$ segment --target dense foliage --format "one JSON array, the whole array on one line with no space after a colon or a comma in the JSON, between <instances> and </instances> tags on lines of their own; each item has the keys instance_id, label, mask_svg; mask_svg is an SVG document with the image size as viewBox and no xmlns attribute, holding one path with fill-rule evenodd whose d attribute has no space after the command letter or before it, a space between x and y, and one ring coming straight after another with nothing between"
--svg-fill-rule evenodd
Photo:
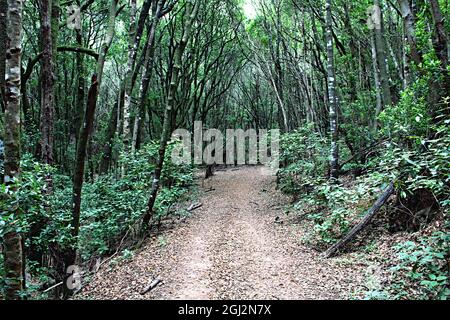
<instances>
[{"instance_id":1,"label":"dense foliage","mask_svg":"<svg viewBox=\"0 0 450 320\"><path fill-rule=\"evenodd\" d=\"M1 245L0 274L5 298L20 298L32 289L37 292L64 281L68 266L78 263L89 269L96 260L124 249L146 237L162 219L174 213L190 193L195 166L174 164L169 157L176 143L169 134L180 127L194 134L195 122L202 121L204 128L231 129L281 130L281 168L278 173L278 188L293 196L293 211L306 222L302 240L321 251L342 238L360 219L393 181L395 189L371 226L358 236L361 243L379 233L388 237L401 233L403 238L382 262L393 269L384 289L366 293L368 299L446 299L449 294L448 248L450 193L450 116L449 2L441 0L364 0L353 2L342 0L86 0L82 1L36 0L30 1L1 0L0 28L0 168L1 172L0 233ZM71 294L69 288L57 288L48 295L65 299Z\"/></svg>"},{"instance_id":2,"label":"dense foliage","mask_svg":"<svg viewBox=\"0 0 450 320\"><path fill-rule=\"evenodd\" d=\"M123 250L121 240L135 239L139 232L139 222L145 212L158 150L158 143L151 143L144 146L135 155L121 158L128 166L127 174L119 179L112 173L86 183L83 188L82 215L81 228L77 246L81 257L84 263L112 254L118 249ZM8 189L4 184L0 185L2 193L0 228L0 236L6 233L9 227L13 226L25 234L34 234L26 241L26 247L32 248L31 257L47 258L39 255L45 255L49 248L63 248L72 245L73 240L68 226L71 216L72 192L72 182L69 176L58 174L53 175L53 194L49 197L45 196L45 176L52 168L43 166L27 154L22 161L22 178L18 186L18 198L24 218L17 222L8 210L11 206L7 196ZM157 220L175 213L184 214L180 208L175 208L176 204L190 198L188 191L193 182L193 167L172 164L168 161L163 173L162 182L164 186L156 203ZM55 281L54 275L42 266L42 260L31 260L30 265L31 276L40 278L33 284L36 290ZM32 229L37 225L42 225L37 234ZM170 150L174 147L176 143L171 143ZM0 268L1 275L4 268Z\"/></svg>"}]
</instances>

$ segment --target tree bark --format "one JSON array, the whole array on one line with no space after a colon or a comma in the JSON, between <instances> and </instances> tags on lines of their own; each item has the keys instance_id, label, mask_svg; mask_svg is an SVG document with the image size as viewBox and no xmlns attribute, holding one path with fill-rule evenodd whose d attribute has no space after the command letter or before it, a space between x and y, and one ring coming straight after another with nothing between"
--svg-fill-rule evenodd
<instances>
[{"instance_id":1,"label":"tree bark","mask_svg":"<svg viewBox=\"0 0 450 320\"><path fill-rule=\"evenodd\" d=\"M125 87L123 118L123 141L125 152L129 152L130 147L131 135L130 119L131 97L132 94L131 89L131 79L133 72L135 61L136 54L138 47L138 39L135 37L136 33L136 0L129 0L130 16L129 42L128 47L128 59L126 73L125 78L125 82L124 89ZM122 174L126 173L124 165L122 168Z\"/></svg>"},{"instance_id":2,"label":"tree bark","mask_svg":"<svg viewBox=\"0 0 450 320\"><path fill-rule=\"evenodd\" d=\"M113 152L112 154L113 148L113 140L115 136L117 131L118 121L119 106L121 101L123 101L123 90L121 90L118 98L114 105L114 107L110 116L110 120L108 122L108 127L106 131L106 141L103 148L102 159L100 163L100 174L106 174L110 169L112 160Z\"/></svg>"},{"instance_id":3,"label":"tree bark","mask_svg":"<svg viewBox=\"0 0 450 320\"><path fill-rule=\"evenodd\" d=\"M410 4L410 0L399 0L399 3L404 23L404 29L407 40L410 48L410 55L413 62L418 66L423 62L423 58L421 53L418 47L415 29L415 17L411 8Z\"/></svg>"},{"instance_id":4,"label":"tree bark","mask_svg":"<svg viewBox=\"0 0 450 320\"><path fill-rule=\"evenodd\" d=\"M437 105L441 103L437 100L445 96L448 96L450 91L450 74L447 68L449 65L449 54L448 33L446 32L444 19L442 14L438 0L430 0L431 7L431 11L434 23L435 30L434 34L433 45L437 56L441 62L441 67L443 80L442 83L437 83L431 84L436 92L432 93L432 97L431 105ZM434 117L441 113L439 110L434 110ZM432 101L435 95L436 101ZM448 110L445 112L448 114Z\"/></svg>"},{"instance_id":5,"label":"tree bark","mask_svg":"<svg viewBox=\"0 0 450 320\"><path fill-rule=\"evenodd\" d=\"M90 134L93 126L98 93L99 84L97 78L93 76L88 94L86 111L84 118L84 123L80 134L80 138L77 150L77 154L76 167L74 175L73 199L74 207L73 205L72 230L72 235L74 239L78 236L79 230L81 200L82 189L85 167L86 152Z\"/></svg>"},{"instance_id":6,"label":"tree bark","mask_svg":"<svg viewBox=\"0 0 450 320\"><path fill-rule=\"evenodd\" d=\"M74 128L76 140L76 146L78 146L78 142L81 128L81 124L83 120L84 116L85 89L84 68L84 55L78 52L76 54L76 62L78 79L77 80L77 89L76 104L75 115ZM83 43L83 38L81 30L76 30L76 36L77 44L81 47Z\"/></svg>"},{"instance_id":7,"label":"tree bark","mask_svg":"<svg viewBox=\"0 0 450 320\"><path fill-rule=\"evenodd\" d=\"M275 73L275 81L276 89L279 101L279 123L284 132L289 132L289 124L287 112L285 106L286 106L284 96L284 79L283 70L281 62L281 0L275 0L276 12L276 34L275 55L274 59Z\"/></svg>"},{"instance_id":8,"label":"tree bark","mask_svg":"<svg viewBox=\"0 0 450 320\"><path fill-rule=\"evenodd\" d=\"M42 54L40 61L41 65L40 83L41 87L40 124L39 122L41 137L38 149L42 163L51 166L54 164L54 128L55 106L55 69L56 45L58 28L55 29L59 21L59 5L57 0L41 0L38 2L40 11L40 35ZM31 226L27 237L31 239L38 236L48 222L47 215L38 215ZM42 262L42 253L32 241L30 245L27 249L27 254L30 259L35 261ZM45 188L43 192L47 196L53 193L53 179L51 174L46 174L45 179ZM23 99L23 110L26 111L27 107L26 99ZM50 210L48 202L43 205L46 211ZM25 89L24 95L27 93Z\"/></svg>"},{"instance_id":9,"label":"tree bark","mask_svg":"<svg viewBox=\"0 0 450 320\"><path fill-rule=\"evenodd\" d=\"M445 29L444 19L442 14L438 0L430 0L431 8L431 12L433 17L435 29L435 35L433 43L436 53L442 64L444 68L449 64L448 55L448 35Z\"/></svg>"},{"instance_id":10,"label":"tree bark","mask_svg":"<svg viewBox=\"0 0 450 320\"><path fill-rule=\"evenodd\" d=\"M146 25L146 22L148 18L150 11L153 6L158 0L145 0L142 7L137 24L137 27L135 35L135 41L138 45L137 46L139 49L140 40L141 42L143 32ZM136 80L140 66L136 66L136 69L134 70L131 82L131 90L133 90ZM137 62L137 58L138 50L134 51L133 61ZM165 3L166 0L160 0L164 3Z\"/></svg>"},{"instance_id":11,"label":"tree bark","mask_svg":"<svg viewBox=\"0 0 450 320\"><path fill-rule=\"evenodd\" d=\"M41 158L43 163L50 165L52 165L54 161L53 149L54 141L54 115L55 111L54 100L54 71L52 26L52 5L50 0L40 0L41 36L42 49L41 68L41 109L40 130L41 134L40 147Z\"/></svg>"},{"instance_id":12,"label":"tree bark","mask_svg":"<svg viewBox=\"0 0 450 320\"><path fill-rule=\"evenodd\" d=\"M376 47L375 42L375 37L372 33L371 37L372 61L373 65L374 83L376 95L376 109L373 124L373 130L377 132L378 126L378 117L382 110L383 106L382 96L382 92L380 78L380 74L378 66L377 57Z\"/></svg>"},{"instance_id":13,"label":"tree bark","mask_svg":"<svg viewBox=\"0 0 450 320\"><path fill-rule=\"evenodd\" d=\"M326 5L326 30L327 52L327 65L328 87L329 117L330 122L331 142L330 179L335 183L339 178L339 149L338 145L339 133L339 128L337 112L336 82L334 64L334 51L332 31L332 17L331 0L327 0Z\"/></svg>"},{"instance_id":14,"label":"tree bark","mask_svg":"<svg viewBox=\"0 0 450 320\"><path fill-rule=\"evenodd\" d=\"M125 81L124 81L118 96L119 102L115 106L108 126L106 139L100 166L100 173L106 173L110 168L112 157L112 141L116 133L119 125L119 119L118 115L123 108L125 100ZM144 29L146 20L148 19L150 9L156 0L146 0L143 5L141 11L137 24L137 27L135 35L135 42L138 49ZM130 87L128 91L132 92L139 72L140 65L136 65L138 50L134 50L132 59L135 69L132 74ZM120 128L124 129L123 124ZM161 2L165 2L164 0L160 0ZM128 128L129 124L127 124Z\"/></svg>"},{"instance_id":15,"label":"tree bark","mask_svg":"<svg viewBox=\"0 0 450 320\"><path fill-rule=\"evenodd\" d=\"M383 28L383 16L381 7L380 0L374 0L374 5L375 9L374 16L374 27L375 45L377 58L377 62L380 73L380 81L382 89L383 106L388 106L392 104L392 100L390 88L388 66L388 59L385 40L383 36L384 29ZM378 114L375 116L378 117Z\"/></svg>"},{"instance_id":16,"label":"tree bark","mask_svg":"<svg viewBox=\"0 0 450 320\"><path fill-rule=\"evenodd\" d=\"M6 41L7 31L7 0L0 0L0 103L3 113L5 110L6 100L5 93L5 84L6 52L6 47L7 39Z\"/></svg>"},{"instance_id":17,"label":"tree bark","mask_svg":"<svg viewBox=\"0 0 450 320\"><path fill-rule=\"evenodd\" d=\"M11 195L16 200L11 201L12 205L10 209L16 221L20 219L20 211L19 202L17 198L17 183L20 178L20 137L21 125L20 108L21 68L22 38L22 19L23 1L19 0L8 0L7 22L6 63L6 87L5 94L6 100L5 127L5 147L4 182L6 186L10 187ZM14 300L21 299L25 288L25 280L23 274L25 262L23 255L22 240L21 234L14 230L14 226L12 226L13 230L9 230L4 236L4 248L3 252L4 256L5 280L6 287L5 294L5 298L9 300Z\"/></svg>"}]
</instances>

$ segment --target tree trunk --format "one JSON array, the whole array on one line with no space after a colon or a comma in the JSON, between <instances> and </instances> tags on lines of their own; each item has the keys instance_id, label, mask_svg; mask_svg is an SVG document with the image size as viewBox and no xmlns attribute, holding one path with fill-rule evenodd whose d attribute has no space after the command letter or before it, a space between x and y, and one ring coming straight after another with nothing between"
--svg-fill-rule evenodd
<instances>
[{"instance_id":1,"label":"tree trunk","mask_svg":"<svg viewBox=\"0 0 450 320\"><path fill-rule=\"evenodd\" d=\"M55 111L54 100L54 65L52 27L52 8L51 1L47 0L40 0L41 34L42 51L41 66L41 110L40 129L41 135L40 148L41 158L43 163L50 165L54 163L53 147L54 143L54 115Z\"/></svg>"},{"instance_id":2,"label":"tree trunk","mask_svg":"<svg viewBox=\"0 0 450 320\"><path fill-rule=\"evenodd\" d=\"M56 37L58 29L54 30L54 26L58 25L59 17L59 10L58 1L54 0L39 0L40 18L40 34L42 54L40 59L41 67L40 83L41 87L41 99L40 126L41 138L39 148L40 155L42 163L50 166L54 164L54 128L55 106L55 67L54 60L56 57ZM27 235L28 238L32 239L39 236L41 232L48 222L47 215L37 215L34 220ZM37 262L42 263L42 252L32 241L26 251L29 259ZM45 188L43 193L47 196L53 193L53 180L51 174L47 174L45 178ZM28 106L25 98L22 99L24 113ZM50 210L48 202L43 205L46 211ZM58 8L53 10L53 4Z\"/></svg>"},{"instance_id":3,"label":"tree trunk","mask_svg":"<svg viewBox=\"0 0 450 320\"><path fill-rule=\"evenodd\" d=\"M142 123L145 113L146 99L150 82L151 77L151 73L153 69L155 48L155 37L156 31L158 24L159 24L163 1L159 0L157 6L155 13L154 11L153 20L149 32L146 53L144 60L144 66L143 73L139 90L139 105L137 109L140 112L136 116L133 134L132 145L132 152L134 153L136 149L137 145L138 137Z\"/></svg>"},{"instance_id":4,"label":"tree trunk","mask_svg":"<svg viewBox=\"0 0 450 320\"><path fill-rule=\"evenodd\" d=\"M390 184L383 193L373 206L367 213L363 219L341 240L328 249L324 254L326 258L333 256L334 254L348 243L369 224L386 202L389 198L395 191L394 183L390 183Z\"/></svg>"},{"instance_id":5,"label":"tree trunk","mask_svg":"<svg viewBox=\"0 0 450 320\"><path fill-rule=\"evenodd\" d=\"M423 62L423 58L421 53L418 47L415 29L415 18L410 5L410 0L399 0L400 10L401 8L402 17L404 21L404 30L410 49L410 55L413 62L418 66Z\"/></svg>"},{"instance_id":6,"label":"tree trunk","mask_svg":"<svg viewBox=\"0 0 450 320\"><path fill-rule=\"evenodd\" d=\"M125 81L123 81L119 95L118 94L119 103L115 105L111 119L108 126L106 139L100 166L100 173L106 173L110 168L112 157L112 147L113 139L117 131L120 132L119 127L124 131L123 121L120 125L120 120L118 115L124 109L125 97ZM135 39L136 47L138 49L144 29L146 21L149 15L149 11L155 1L151 0L146 0L143 5L141 11L137 24L137 28L135 34ZM129 91L132 92L138 75L140 66L136 66L138 50L134 50L132 59L135 69L131 77L131 81ZM163 2L165 1L161 0L159 1Z\"/></svg>"},{"instance_id":7,"label":"tree trunk","mask_svg":"<svg viewBox=\"0 0 450 320\"><path fill-rule=\"evenodd\" d=\"M74 127L74 131L76 139L76 146L78 146L79 134L80 134L81 126L84 116L85 94L85 89L84 66L84 55L78 52L76 55L77 76L78 74L77 83L77 91L76 102ZM77 43L81 48L83 44L83 38L81 30L76 30L76 37Z\"/></svg>"},{"instance_id":8,"label":"tree trunk","mask_svg":"<svg viewBox=\"0 0 450 320\"><path fill-rule=\"evenodd\" d=\"M106 132L107 138L106 136L106 141L104 144L101 162L100 163L100 174L104 174L107 173L111 166L113 146L113 140L115 135L117 131L118 121L118 114L120 102L123 101L123 91L122 89L112 111L110 118L108 122L108 127Z\"/></svg>"},{"instance_id":9,"label":"tree trunk","mask_svg":"<svg viewBox=\"0 0 450 320\"><path fill-rule=\"evenodd\" d=\"M383 106L387 106L392 104L392 100L389 81L388 63L388 59L385 40L383 36L383 16L381 6L379 0L374 0L374 14L373 18L374 25L375 45L377 58L377 62L380 73L380 81L382 89Z\"/></svg>"},{"instance_id":10,"label":"tree trunk","mask_svg":"<svg viewBox=\"0 0 450 320\"><path fill-rule=\"evenodd\" d=\"M130 119L131 97L132 94L131 89L131 79L133 72L135 61L136 54L138 47L138 39L135 38L136 32L136 0L129 0L130 14L130 21L128 53L128 59L126 72L125 79L125 83L124 87L125 89L123 117L123 141L125 152L129 152L130 147L131 135ZM122 174L126 173L125 172L125 167L122 168Z\"/></svg>"},{"instance_id":11,"label":"tree trunk","mask_svg":"<svg viewBox=\"0 0 450 320\"><path fill-rule=\"evenodd\" d=\"M331 0L327 0L326 5L326 30L327 52L328 95L331 138L330 179L335 182L337 182L339 175L339 149L338 145L339 133L339 129L337 111L336 82L334 64L334 51L332 31L332 17Z\"/></svg>"},{"instance_id":12,"label":"tree trunk","mask_svg":"<svg viewBox=\"0 0 450 320\"><path fill-rule=\"evenodd\" d=\"M281 61L281 0L276 0L276 44L274 61L275 69L275 82L276 90L278 95L279 103L279 124L280 128L282 128L284 132L289 132L289 124L285 101L284 96L284 79L282 66Z\"/></svg>"},{"instance_id":13,"label":"tree trunk","mask_svg":"<svg viewBox=\"0 0 450 320\"><path fill-rule=\"evenodd\" d=\"M437 56L441 62L441 67L443 80L442 83L432 83L433 90L432 97L431 105L435 106L440 104L442 97L449 95L450 89L450 75L447 69L449 65L449 57L448 34L446 31L444 21L438 0L430 0L431 7L431 11L433 18L435 30L433 40L433 46L435 50ZM434 110L434 117L442 113L439 110ZM448 109L446 112L448 113Z\"/></svg>"},{"instance_id":14,"label":"tree trunk","mask_svg":"<svg viewBox=\"0 0 450 320\"><path fill-rule=\"evenodd\" d=\"M149 16L149 13L154 4L156 4L156 1L161 1L165 4L165 0L145 0L142 7L137 24L137 27L135 35L135 41L137 44L137 48L139 48L140 42L141 41L143 32L146 25L146 22ZM133 90L138 74L138 69L141 66L137 66L133 73L133 74L131 82L131 91ZM138 50L134 51L133 61L138 61L137 58Z\"/></svg>"},{"instance_id":15,"label":"tree trunk","mask_svg":"<svg viewBox=\"0 0 450 320\"><path fill-rule=\"evenodd\" d=\"M373 124L373 130L377 132L378 126L378 117L381 112L383 107L382 96L382 92L380 80L380 75L377 60L377 56L375 43L375 39L374 35L371 35L371 43L373 63L373 70L375 86L376 96L376 109Z\"/></svg>"},{"instance_id":16,"label":"tree trunk","mask_svg":"<svg viewBox=\"0 0 450 320\"><path fill-rule=\"evenodd\" d=\"M431 12L433 17L435 29L435 35L433 43L436 53L442 64L444 68L449 64L448 55L448 35L445 29L444 19L440 8L438 0L430 0L431 8Z\"/></svg>"},{"instance_id":17,"label":"tree trunk","mask_svg":"<svg viewBox=\"0 0 450 320\"><path fill-rule=\"evenodd\" d=\"M174 57L174 62L168 95L164 116L163 127L163 132L161 137L158 162L156 167L150 195L148 203L147 212L143 219L143 232L147 229L154 213L153 209L160 186L160 182L166 151L167 144L171 129L172 111L176 106L175 94L176 95L179 83L179 78L182 65L182 58L186 47L188 43L192 26L196 18L199 7L200 1L196 0L195 4L193 3L195 0L189 0L186 4L186 13L187 19L182 38L176 49Z\"/></svg>"},{"instance_id":18,"label":"tree trunk","mask_svg":"<svg viewBox=\"0 0 450 320\"><path fill-rule=\"evenodd\" d=\"M8 0L7 22L6 63L6 87L5 94L6 100L5 127L5 147L4 182L10 189L12 197L17 197L17 183L20 178L20 137L21 125L20 108L21 68L22 38L22 19L23 1L19 0ZM5 280L6 287L5 294L5 298L9 300L22 299L22 294L25 289L25 281L23 271L25 263L23 252L21 234L14 230L9 230L4 236L4 248L3 252L4 256ZM20 220L20 211L18 199L11 199L12 205L10 209L16 220Z\"/></svg>"},{"instance_id":19,"label":"tree trunk","mask_svg":"<svg viewBox=\"0 0 450 320\"><path fill-rule=\"evenodd\" d=\"M6 47L7 39L6 41L7 31L7 0L0 0L0 104L3 113L5 110L6 100L5 93L5 72L6 62L5 64L6 58Z\"/></svg>"},{"instance_id":20,"label":"tree trunk","mask_svg":"<svg viewBox=\"0 0 450 320\"><path fill-rule=\"evenodd\" d=\"M73 246L65 256L65 268L75 264L76 258L76 245L79 232L80 222L80 213L82 194L82 189L84 177L86 155L89 138L93 125L97 100L99 84L96 77L93 75L90 89L89 89L83 127L81 131L77 150L76 165L74 173L73 186L73 206L72 221L71 225L72 229L72 236Z\"/></svg>"},{"instance_id":21,"label":"tree trunk","mask_svg":"<svg viewBox=\"0 0 450 320\"><path fill-rule=\"evenodd\" d=\"M82 196L82 189L84 178L86 154L90 135L93 127L97 104L98 94L101 84L106 57L112 42L114 36L117 7L118 0L111 0L109 12L109 19L106 37L100 49L99 57L97 65L97 74L92 75L91 86L88 93L87 103L83 126L81 130L77 151L76 163L73 182L73 206L71 228L72 226L72 246L64 255L65 264L64 268L66 269L70 266L75 264L76 260L76 252L77 240L79 232L80 222L80 212ZM68 288L67 278L66 276L64 283L66 287L66 293L71 291L71 288Z\"/></svg>"}]
</instances>

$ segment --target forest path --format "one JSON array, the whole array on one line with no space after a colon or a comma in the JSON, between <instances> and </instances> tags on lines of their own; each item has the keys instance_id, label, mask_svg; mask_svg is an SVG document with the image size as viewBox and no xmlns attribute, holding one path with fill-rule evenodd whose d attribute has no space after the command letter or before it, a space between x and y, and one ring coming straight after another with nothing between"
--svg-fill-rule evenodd
<instances>
[{"instance_id":1,"label":"forest path","mask_svg":"<svg viewBox=\"0 0 450 320\"><path fill-rule=\"evenodd\" d=\"M205 189L214 188L212 192L202 192L202 207L196 210L191 217L154 237L129 261L124 261L113 267L99 272L77 297L93 299L275 299L346 299L363 283L363 266L339 262L339 259L325 260L316 252L300 243L301 233L297 225L289 221L276 223L277 216L281 221L288 219L283 212L283 206L289 201L275 189L275 179L264 167L245 167L217 172L213 178L205 183ZM157 288L144 295L139 294L152 278L156 276L164 281Z\"/></svg>"}]
</instances>

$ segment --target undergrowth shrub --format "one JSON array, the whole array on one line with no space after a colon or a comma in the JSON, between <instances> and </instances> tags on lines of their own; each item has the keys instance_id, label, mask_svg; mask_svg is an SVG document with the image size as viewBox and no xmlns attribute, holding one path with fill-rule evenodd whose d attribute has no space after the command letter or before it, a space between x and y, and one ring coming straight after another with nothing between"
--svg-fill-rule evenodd
<instances>
[{"instance_id":1,"label":"undergrowth shrub","mask_svg":"<svg viewBox=\"0 0 450 320\"><path fill-rule=\"evenodd\" d=\"M349 228L361 218L371 206L375 200L389 182L384 175L377 173L358 178L349 185L331 185L327 183L320 184L309 194L296 203L294 207L299 213L304 215L306 219L312 222L313 228L309 228L308 242L320 248L324 248L336 241L349 231Z\"/></svg>"},{"instance_id":2,"label":"undergrowth shrub","mask_svg":"<svg viewBox=\"0 0 450 320\"><path fill-rule=\"evenodd\" d=\"M281 148L280 160L282 167L278 173L278 186L283 192L291 194L296 194L311 190L318 181L322 181L325 177L324 173L327 167L328 151L327 140L314 131L312 125L290 133L282 135L280 141L280 150Z\"/></svg>"},{"instance_id":3,"label":"undergrowth shrub","mask_svg":"<svg viewBox=\"0 0 450 320\"><path fill-rule=\"evenodd\" d=\"M429 236L422 237L418 240L401 242L394 246L395 257L393 262L393 266L389 269L389 279L385 290L370 291L365 293L365 299L372 300L385 300L389 299L402 300L447 300L450 296L450 277L449 270L450 254L449 250L450 244L450 234L449 223L442 230L434 232Z\"/></svg>"},{"instance_id":4,"label":"undergrowth shrub","mask_svg":"<svg viewBox=\"0 0 450 320\"><path fill-rule=\"evenodd\" d=\"M426 100L426 93L428 89L427 79L420 79L411 86L402 92L400 100L398 104L386 107L379 116L379 120L381 125L381 133L393 141L402 145L406 142L412 142L411 137L428 137L432 120Z\"/></svg>"},{"instance_id":5,"label":"undergrowth shrub","mask_svg":"<svg viewBox=\"0 0 450 320\"><path fill-rule=\"evenodd\" d=\"M448 299L450 296L449 273L450 251L450 233L448 227L443 231L434 232L431 236L423 238L416 242L408 241L395 246L397 265L391 268L392 278L392 282L390 286L390 294L395 299Z\"/></svg>"},{"instance_id":6,"label":"undergrowth shrub","mask_svg":"<svg viewBox=\"0 0 450 320\"><path fill-rule=\"evenodd\" d=\"M126 176L118 178L112 173L84 183L81 210L81 223L78 244L78 249L84 262L95 256L105 255L114 251L122 238L130 228L137 226L146 210L159 148L159 143L152 143L145 146L133 156L122 157L121 161L126 165ZM13 214L8 210L15 198L10 196L10 192L2 183L0 187L1 195L0 237L13 227L18 231L28 233L40 223L41 227L32 239L27 240L26 248L32 247L34 252L46 252L51 245L64 248L72 244L70 223L72 214L72 178L55 173L53 169L39 164L26 154L22 159L21 166L22 170L21 179L18 183L18 199L22 215L19 221L13 221ZM169 143L167 154L161 180L162 186L155 205L156 217L163 217L171 213L170 207L188 196L188 188L193 182L193 170L191 166L173 164L169 158L175 143ZM50 273L30 259L28 265L29 272L37 272L36 277L44 277ZM49 196L45 196L45 176L49 173L53 173L53 193ZM2 263L0 263L0 276L3 271Z\"/></svg>"},{"instance_id":7,"label":"undergrowth shrub","mask_svg":"<svg viewBox=\"0 0 450 320\"><path fill-rule=\"evenodd\" d=\"M357 154L341 168L340 185L330 185L327 180L327 172L329 164L329 140L322 138L309 127L281 136L281 158L283 166L279 173L279 187L283 192L294 195L296 213L307 221L303 240L322 250L338 240L356 224L372 205L391 181L395 181L396 193L385 210L388 218L387 231L392 232L402 231L419 232L420 240L401 243L394 248L397 255L392 271L392 282L385 291L368 293L367 298L380 299L384 298L401 299L413 298L422 299L444 299L448 297L449 247L449 236L448 227L439 229L431 236L421 233L429 224L437 219L449 222L450 196L450 120L449 116L450 97L444 97L439 105L430 106L429 99L430 92L429 83L439 72L430 69L429 74L419 79L407 89L403 91L397 104L385 107L379 118L380 129L376 134L364 129L354 129L348 120L343 128L347 138L351 137L357 152L367 147L368 142L377 138L378 143L363 156ZM361 111L360 102L354 102L342 115L358 123L370 123L369 118ZM344 146L341 156L342 163L350 156ZM363 175L358 177L346 174L355 168ZM356 128L363 128L363 124L357 124Z\"/></svg>"}]
</instances>

